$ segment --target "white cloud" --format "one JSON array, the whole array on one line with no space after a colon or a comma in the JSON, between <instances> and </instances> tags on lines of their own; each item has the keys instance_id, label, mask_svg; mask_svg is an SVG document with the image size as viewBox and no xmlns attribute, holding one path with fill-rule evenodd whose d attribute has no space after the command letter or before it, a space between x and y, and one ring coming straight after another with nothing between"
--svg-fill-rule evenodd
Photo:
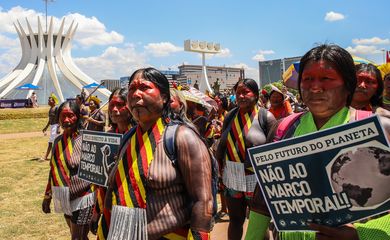
<instances>
[{"instance_id":1,"label":"white cloud","mask_svg":"<svg viewBox=\"0 0 390 240\"><path fill-rule=\"evenodd\" d=\"M362 39L353 39L352 42L353 44L360 45L371 45L371 44L375 45L379 45L390 44L390 39L382 39L378 37L372 37L374 38Z\"/></svg>"},{"instance_id":2,"label":"white cloud","mask_svg":"<svg viewBox=\"0 0 390 240\"><path fill-rule=\"evenodd\" d=\"M124 37L120 34L114 31L107 31L106 26L95 17L89 17L76 13L72 13L65 16L65 20L64 33L68 30L71 23L74 20L78 27L75 34L74 41L84 47L90 47L94 45L105 45L121 43L124 41ZM37 32L38 28L38 16L41 20L43 30L45 30L45 17L43 13L40 13L33 10L16 6L7 11L0 10L0 32L17 34L13 25L18 19L26 33L28 30L26 20L27 18L34 32ZM53 31L58 32L62 19L53 17L54 28ZM49 24L51 20L50 17L48 20Z\"/></svg>"},{"instance_id":3,"label":"white cloud","mask_svg":"<svg viewBox=\"0 0 390 240\"><path fill-rule=\"evenodd\" d=\"M375 46L358 45L354 47L347 47L346 50L350 53L354 55L367 55L378 54L382 52Z\"/></svg>"},{"instance_id":4,"label":"white cloud","mask_svg":"<svg viewBox=\"0 0 390 240\"><path fill-rule=\"evenodd\" d=\"M0 34L0 48L4 48L6 49L20 45L19 41L17 40L19 39L13 39L6 36L2 34Z\"/></svg>"},{"instance_id":5,"label":"white cloud","mask_svg":"<svg viewBox=\"0 0 390 240\"><path fill-rule=\"evenodd\" d=\"M25 21L26 18L32 20L36 21L38 15L42 17L40 18L44 17L42 13L35 12L35 10L28 9L20 7L21 6L16 6L7 11L3 11L3 9L0 9L0 32L15 33L16 33L13 23L17 20L21 20Z\"/></svg>"},{"instance_id":6,"label":"white cloud","mask_svg":"<svg viewBox=\"0 0 390 240\"><path fill-rule=\"evenodd\" d=\"M275 53L273 50L259 50L257 54L251 58L253 59L251 60L258 61L262 61L266 60L265 54L266 55L276 54Z\"/></svg>"},{"instance_id":7,"label":"white cloud","mask_svg":"<svg viewBox=\"0 0 390 240\"><path fill-rule=\"evenodd\" d=\"M245 77L247 78L251 78L257 81L258 83L259 77L259 72L258 68L255 68L251 67L244 63L239 63L237 64L231 65L228 67L243 68L245 72Z\"/></svg>"},{"instance_id":8,"label":"white cloud","mask_svg":"<svg viewBox=\"0 0 390 240\"><path fill-rule=\"evenodd\" d=\"M126 76L130 75L135 70L139 68L151 66L146 62L146 56L142 53L137 52L133 44L128 44L125 48L112 47L108 47L101 55L97 56L82 58L78 58L74 59L76 65L84 72L91 77L96 80L107 79L117 79L122 76Z\"/></svg>"},{"instance_id":9,"label":"white cloud","mask_svg":"<svg viewBox=\"0 0 390 240\"><path fill-rule=\"evenodd\" d=\"M227 58L232 56L231 51L230 53L230 49L226 48L222 48L224 49L221 49L220 53L216 54L215 53L215 57L222 58Z\"/></svg>"},{"instance_id":10,"label":"white cloud","mask_svg":"<svg viewBox=\"0 0 390 240\"><path fill-rule=\"evenodd\" d=\"M17 48L10 48L4 52L0 55L0 79L1 79L6 75L12 71L17 65L20 62L22 53L21 52L21 48L19 47L15 47Z\"/></svg>"},{"instance_id":11,"label":"white cloud","mask_svg":"<svg viewBox=\"0 0 390 240\"><path fill-rule=\"evenodd\" d=\"M183 51L183 47L179 47L169 42L162 42L158 43L150 43L145 46L144 45L145 50L153 56L156 57L164 57L168 56L173 53Z\"/></svg>"},{"instance_id":12,"label":"white cloud","mask_svg":"<svg viewBox=\"0 0 390 240\"><path fill-rule=\"evenodd\" d=\"M334 12L332 11L328 12L327 12L325 17L324 19L325 21L329 21L330 22L343 20L346 17L343 14Z\"/></svg>"},{"instance_id":13,"label":"white cloud","mask_svg":"<svg viewBox=\"0 0 390 240\"><path fill-rule=\"evenodd\" d=\"M122 35L114 31L108 32L104 24L99 21L96 17L89 18L83 15L76 13L72 14L68 14L65 18L67 22L75 21L78 25L78 29L77 29L75 37L75 41L79 42L83 47L88 47L94 45L105 45L121 43L123 42L124 38Z\"/></svg>"},{"instance_id":14,"label":"white cloud","mask_svg":"<svg viewBox=\"0 0 390 240\"><path fill-rule=\"evenodd\" d=\"M214 54L207 54L206 52L205 57L205 59L208 60L215 58L213 57L222 58L227 58L232 57L232 55L230 51L230 49L226 48L222 48L224 49L221 49L220 53ZM202 54L201 53L197 53L198 58L200 59L202 58Z\"/></svg>"}]
</instances>

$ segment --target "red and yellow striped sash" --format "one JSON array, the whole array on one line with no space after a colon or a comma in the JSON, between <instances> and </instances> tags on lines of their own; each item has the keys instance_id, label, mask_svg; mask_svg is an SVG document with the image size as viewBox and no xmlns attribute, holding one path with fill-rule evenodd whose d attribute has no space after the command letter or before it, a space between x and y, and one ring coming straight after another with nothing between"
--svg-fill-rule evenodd
<instances>
[{"instance_id":1,"label":"red and yellow striped sash","mask_svg":"<svg viewBox=\"0 0 390 240\"><path fill-rule=\"evenodd\" d=\"M134 134L130 137L128 146L122 157L120 159L118 163L118 168L115 174L115 181L113 195L113 204L116 205L126 206L132 208L146 208L146 181L148 172L148 168L152 160L156 146L165 128L161 118L160 118L151 129L144 133L138 125Z\"/></svg>"},{"instance_id":2,"label":"red and yellow striped sash","mask_svg":"<svg viewBox=\"0 0 390 240\"><path fill-rule=\"evenodd\" d=\"M213 138L213 137L215 133L215 129L214 125L210 122L207 122L206 127L206 129L205 136L204 136L206 139Z\"/></svg>"},{"instance_id":3,"label":"red and yellow striped sash","mask_svg":"<svg viewBox=\"0 0 390 240\"><path fill-rule=\"evenodd\" d=\"M53 146L54 148L50 164L52 173L51 184L52 186L56 186L63 187L69 186L70 182L70 172L67 163L69 162L73 152L74 141L74 137L63 134L56 144Z\"/></svg>"},{"instance_id":4,"label":"red and yellow striped sash","mask_svg":"<svg viewBox=\"0 0 390 240\"><path fill-rule=\"evenodd\" d=\"M252 124L254 118L257 114L259 110L256 105L253 110L248 113L242 114L238 111L236 116L233 119L231 123L231 128L227 138L227 150L225 158L227 161L243 162L245 161L246 151L245 142L245 138Z\"/></svg>"}]
</instances>

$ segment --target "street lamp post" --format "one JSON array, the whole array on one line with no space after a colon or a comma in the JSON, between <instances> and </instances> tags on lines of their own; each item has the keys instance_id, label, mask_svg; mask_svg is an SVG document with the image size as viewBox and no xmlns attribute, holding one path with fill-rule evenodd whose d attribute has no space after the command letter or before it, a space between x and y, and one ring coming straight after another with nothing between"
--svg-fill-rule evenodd
<instances>
[{"instance_id":1,"label":"street lamp post","mask_svg":"<svg viewBox=\"0 0 390 240\"><path fill-rule=\"evenodd\" d=\"M383 53L383 64L387 63L386 62L386 49L382 48L381 50Z\"/></svg>"},{"instance_id":2,"label":"street lamp post","mask_svg":"<svg viewBox=\"0 0 390 240\"><path fill-rule=\"evenodd\" d=\"M192 40L185 40L184 43L184 50L187 51L193 52L197 52L202 54L202 77L199 86L199 90L204 93L207 89L210 93L214 92L209 83L207 74L207 70L205 62L205 55L206 53L211 54L215 54L220 52L220 44L218 43L209 42Z\"/></svg>"},{"instance_id":3,"label":"street lamp post","mask_svg":"<svg viewBox=\"0 0 390 240\"><path fill-rule=\"evenodd\" d=\"M48 2L54 2L54 0L43 0L45 3L45 11L46 15L45 16L46 22L45 33L47 33L47 27L48 23L47 21L47 17L48 13L47 15L48 7L47 9L48 5Z\"/></svg>"}]
</instances>

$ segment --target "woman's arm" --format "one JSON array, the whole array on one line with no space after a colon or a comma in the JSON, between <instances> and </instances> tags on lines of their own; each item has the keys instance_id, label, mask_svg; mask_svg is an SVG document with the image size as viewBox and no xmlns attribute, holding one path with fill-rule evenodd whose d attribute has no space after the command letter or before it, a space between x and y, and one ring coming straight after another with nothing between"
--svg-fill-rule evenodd
<instances>
[{"instance_id":1,"label":"woman's arm","mask_svg":"<svg viewBox=\"0 0 390 240\"><path fill-rule=\"evenodd\" d=\"M176 147L177 151L178 164L188 193L193 203L191 215L190 226L191 230L197 232L206 233L210 232L210 226L212 215L213 202L211 188L212 181L211 178L212 173L210 156L208 150L203 142L194 131L184 126L180 126L177 131Z\"/></svg>"}]
</instances>

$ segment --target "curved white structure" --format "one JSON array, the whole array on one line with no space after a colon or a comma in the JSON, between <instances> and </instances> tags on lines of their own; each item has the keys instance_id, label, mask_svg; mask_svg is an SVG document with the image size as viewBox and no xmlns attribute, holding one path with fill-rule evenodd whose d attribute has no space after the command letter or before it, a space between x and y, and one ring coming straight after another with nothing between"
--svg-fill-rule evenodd
<instances>
[{"instance_id":1,"label":"curved white structure","mask_svg":"<svg viewBox=\"0 0 390 240\"><path fill-rule=\"evenodd\" d=\"M30 83L42 87L42 90L36 91L39 104L45 104L48 97L52 92L58 96L61 102L69 98L73 98L80 93L83 86L97 82L80 70L74 63L71 56L71 43L77 28L73 21L68 30L64 32L65 19L63 19L60 27L58 33L53 34L53 18L51 18L47 34L43 32L41 22L38 16L38 32L33 32L29 22L26 18L27 28L28 32L22 27L19 21L14 26L19 37L22 49L22 57L19 63L13 71L0 80L0 98L16 99L27 98L31 95L32 90L28 91L16 90L15 88L23 84ZM100 88L93 94L98 96L103 101L107 100L111 92L105 88Z\"/></svg>"}]
</instances>

